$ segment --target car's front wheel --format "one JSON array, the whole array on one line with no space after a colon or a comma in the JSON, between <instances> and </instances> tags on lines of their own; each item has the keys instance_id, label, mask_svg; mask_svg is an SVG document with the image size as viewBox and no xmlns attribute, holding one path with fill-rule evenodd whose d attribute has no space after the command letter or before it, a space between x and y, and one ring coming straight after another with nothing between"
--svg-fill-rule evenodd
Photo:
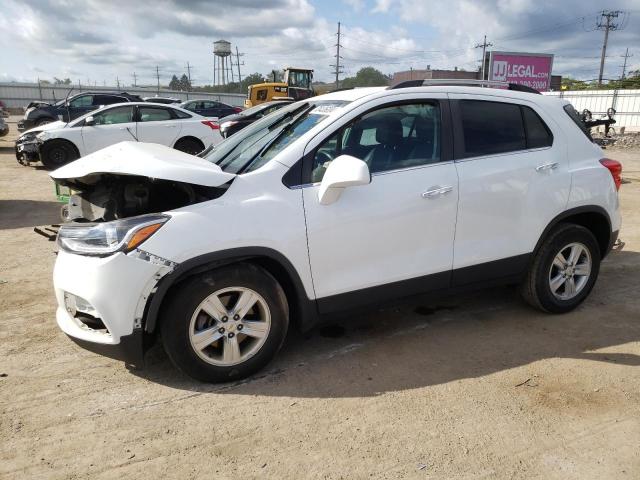
<instances>
[{"instance_id":1,"label":"car's front wheel","mask_svg":"<svg viewBox=\"0 0 640 480\"><path fill-rule=\"evenodd\" d=\"M60 167L79 158L78 153L75 148L70 142L63 140L51 140L43 144L40 151L40 160L47 169L52 170Z\"/></svg>"},{"instance_id":2,"label":"car's front wheel","mask_svg":"<svg viewBox=\"0 0 640 480\"><path fill-rule=\"evenodd\" d=\"M276 280L267 272L252 264L241 263L214 270L185 280L168 300L168 306L164 309L161 320L161 334L163 345L172 362L185 373L201 381L214 382L237 380L248 376L263 368L275 355L283 343L288 328L289 318L288 305L284 292Z\"/></svg>"},{"instance_id":3,"label":"car's front wheel","mask_svg":"<svg viewBox=\"0 0 640 480\"><path fill-rule=\"evenodd\" d=\"M588 296L598 276L601 256L598 244L593 234L587 229L581 226L573 224L560 224L548 236L539 249L530 268L526 278L521 287L521 292L524 299L533 306L545 311L553 313L563 313L573 310Z\"/></svg>"}]
</instances>

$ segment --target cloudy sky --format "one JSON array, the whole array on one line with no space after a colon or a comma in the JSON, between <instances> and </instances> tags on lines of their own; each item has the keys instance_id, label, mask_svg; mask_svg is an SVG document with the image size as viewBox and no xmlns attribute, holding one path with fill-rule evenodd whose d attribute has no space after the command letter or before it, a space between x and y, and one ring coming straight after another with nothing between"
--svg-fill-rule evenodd
<instances>
[{"instance_id":1,"label":"cloudy sky","mask_svg":"<svg viewBox=\"0 0 640 480\"><path fill-rule=\"evenodd\" d=\"M117 77L122 84L132 84L134 71L139 84L155 84L155 72L158 65L162 83L166 84L172 75L185 73L187 61L191 64L194 84L211 84L213 75L213 41L224 38L243 53L242 75L253 72L267 73L272 69L292 65L315 68L317 80L330 80L335 51L337 21L342 22L342 61L346 75L353 75L361 67L371 65L387 73L411 68L477 68L480 51L473 48L485 35L497 50L555 53L554 73L590 80L597 77L603 32L595 29L599 11L605 4L596 0L437 0L84 0L0 0L0 80L33 81L37 78L69 77L76 82L115 85ZM612 0L606 2L606 9L620 9L629 12L619 18L624 28L610 33L605 78L619 78L625 47L635 56L629 59L631 68L640 69L640 0Z\"/></svg>"}]
</instances>

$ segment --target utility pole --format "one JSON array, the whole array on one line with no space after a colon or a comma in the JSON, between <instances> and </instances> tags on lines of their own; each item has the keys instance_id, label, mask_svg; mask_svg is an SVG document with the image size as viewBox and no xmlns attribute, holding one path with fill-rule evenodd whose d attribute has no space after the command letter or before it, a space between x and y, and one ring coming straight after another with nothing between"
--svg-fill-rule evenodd
<instances>
[{"instance_id":1,"label":"utility pole","mask_svg":"<svg viewBox=\"0 0 640 480\"><path fill-rule=\"evenodd\" d=\"M137 77L136 72L133 72L133 76L132 74L134 80L133 85L133 87L137 87Z\"/></svg>"},{"instance_id":2,"label":"utility pole","mask_svg":"<svg viewBox=\"0 0 640 480\"><path fill-rule=\"evenodd\" d=\"M240 68L241 65L240 60L240 56L244 56L244 52L243 54L239 54L239 51L237 45L236 48L236 62L238 74L238 81L240 89L242 88L240 84L241 84L242 80Z\"/></svg>"},{"instance_id":3,"label":"utility pole","mask_svg":"<svg viewBox=\"0 0 640 480\"><path fill-rule=\"evenodd\" d=\"M188 91L191 91L191 79L190 66L189 62L187 62L188 82Z\"/></svg>"},{"instance_id":4,"label":"utility pole","mask_svg":"<svg viewBox=\"0 0 640 480\"><path fill-rule=\"evenodd\" d=\"M610 11L603 11L601 13L601 17L596 26L596 29L603 30L605 31L601 57L598 81L598 85L601 86L603 77L604 66L609 33L610 30L617 30L622 28L621 24L614 22L614 19L618 18L622 12L620 10Z\"/></svg>"},{"instance_id":5,"label":"utility pole","mask_svg":"<svg viewBox=\"0 0 640 480\"><path fill-rule=\"evenodd\" d=\"M485 34L484 39L482 44L476 44L473 48L478 48L482 47L481 74L481 80L485 80L485 76L486 50L487 47L493 46L493 44L491 43L487 43L487 39Z\"/></svg>"},{"instance_id":6,"label":"utility pole","mask_svg":"<svg viewBox=\"0 0 640 480\"><path fill-rule=\"evenodd\" d=\"M119 92L120 90L120 86L119 77L116 77L117 89Z\"/></svg>"},{"instance_id":7,"label":"utility pole","mask_svg":"<svg viewBox=\"0 0 640 480\"><path fill-rule=\"evenodd\" d=\"M341 42L340 44L341 36L341 23L338 21L337 40L336 49L336 53L335 57L336 59L336 63L329 66L335 67L335 88L338 89L339 87L339 75L344 72L341 70L340 61L341 58L340 53Z\"/></svg>"},{"instance_id":8,"label":"utility pole","mask_svg":"<svg viewBox=\"0 0 640 480\"><path fill-rule=\"evenodd\" d=\"M160 88L160 83L159 68L160 67L156 66L157 85L157 94L159 94Z\"/></svg>"},{"instance_id":9,"label":"utility pole","mask_svg":"<svg viewBox=\"0 0 640 480\"><path fill-rule=\"evenodd\" d=\"M621 80L624 80L626 71L627 59L631 57L633 57L633 55L628 53L628 48L626 48L626 50L625 55L621 55L622 58L624 58L624 63L622 67L622 71Z\"/></svg>"}]
</instances>

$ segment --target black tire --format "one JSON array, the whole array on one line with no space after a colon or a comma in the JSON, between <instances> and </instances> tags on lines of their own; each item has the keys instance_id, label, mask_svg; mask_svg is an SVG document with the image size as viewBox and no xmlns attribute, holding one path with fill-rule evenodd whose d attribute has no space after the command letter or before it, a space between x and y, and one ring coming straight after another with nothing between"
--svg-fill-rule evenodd
<instances>
[{"instance_id":1,"label":"black tire","mask_svg":"<svg viewBox=\"0 0 640 480\"><path fill-rule=\"evenodd\" d=\"M171 295L161 314L160 329L163 346L171 360L181 371L198 380L206 382L220 382L238 380L246 377L265 367L280 349L287 333L289 321L288 303L284 292L276 280L267 272L252 264L240 263L213 270L186 280ZM271 319L271 324L263 344L253 355L240 363L229 366L211 364L201 358L192 345L190 338L191 320L202 302L214 292L233 287L248 288L259 294L267 304ZM230 326L232 318L226 323L215 321L208 327ZM236 340L240 340L240 331L236 330L238 336ZM216 342L224 342L225 338Z\"/></svg>"},{"instance_id":2,"label":"black tire","mask_svg":"<svg viewBox=\"0 0 640 480\"><path fill-rule=\"evenodd\" d=\"M540 247L530 267L525 280L521 285L520 292L525 301L531 305L543 311L551 313L566 313L576 308L588 296L596 281L599 272L601 253L596 238L589 230L579 225L563 223L554 228L549 234ZM583 286L573 298L563 299L559 298L552 292L551 281L552 273L560 273L557 269L552 272L552 265L557 254L563 252L565 247L577 243L588 249L591 265L590 272Z\"/></svg>"},{"instance_id":3,"label":"black tire","mask_svg":"<svg viewBox=\"0 0 640 480\"><path fill-rule=\"evenodd\" d=\"M60 209L60 218L63 223L68 222L70 221L69 214L69 205L67 204L63 204Z\"/></svg>"},{"instance_id":4,"label":"black tire","mask_svg":"<svg viewBox=\"0 0 640 480\"><path fill-rule=\"evenodd\" d=\"M175 149L192 155L196 155L204 150L204 146L200 140L193 138L182 138L177 141L174 147Z\"/></svg>"},{"instance_id":5,"label":"black tire","mask_svg":"<svg viewBox=\"0 0 640 480\"><path fill-rule=\"evenodd\" d=\"M44 143L40 150L40 158L42 163L48 170L52 170L58 168L79 158L78 152L70 142L62 140L51 140L45 143Z\"/></svg>"},{"instance_id":6,"label":"black tire","mask_svg":"<svg viewBox=\"0 0 640 480\"><path fill-rule=\"evenodd\" d=\"M56 120L49 118L42 118L38 120L34 123L35 128L36 127L39 127L53 122Z\"/></svg>"}]
</instances>

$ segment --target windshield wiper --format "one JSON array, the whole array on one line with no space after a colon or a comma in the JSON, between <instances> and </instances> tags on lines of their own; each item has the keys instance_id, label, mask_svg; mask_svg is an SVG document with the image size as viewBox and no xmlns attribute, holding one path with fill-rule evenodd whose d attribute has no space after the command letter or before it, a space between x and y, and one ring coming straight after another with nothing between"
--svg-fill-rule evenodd
<instances>
[{"instance_id":1,"label":"windshield wiper","mask_svg":"<svg viewBox=\"0 0 640 480\"><path fill-rule=\"evenodd\" d=\"M242 166L237 172L237 174L243 173L255 160L263 155L273 144L276 141L292 128L300 118L315 108L316 106L312 104L307 104L301 108L295 110L298 114L288 122L281 126L281 130L259 151L246 162ZM276 129L276 124L280 123L281 118L279 121L269 127L269 130L272 131Z\"/></svg>"}]
</instances>

